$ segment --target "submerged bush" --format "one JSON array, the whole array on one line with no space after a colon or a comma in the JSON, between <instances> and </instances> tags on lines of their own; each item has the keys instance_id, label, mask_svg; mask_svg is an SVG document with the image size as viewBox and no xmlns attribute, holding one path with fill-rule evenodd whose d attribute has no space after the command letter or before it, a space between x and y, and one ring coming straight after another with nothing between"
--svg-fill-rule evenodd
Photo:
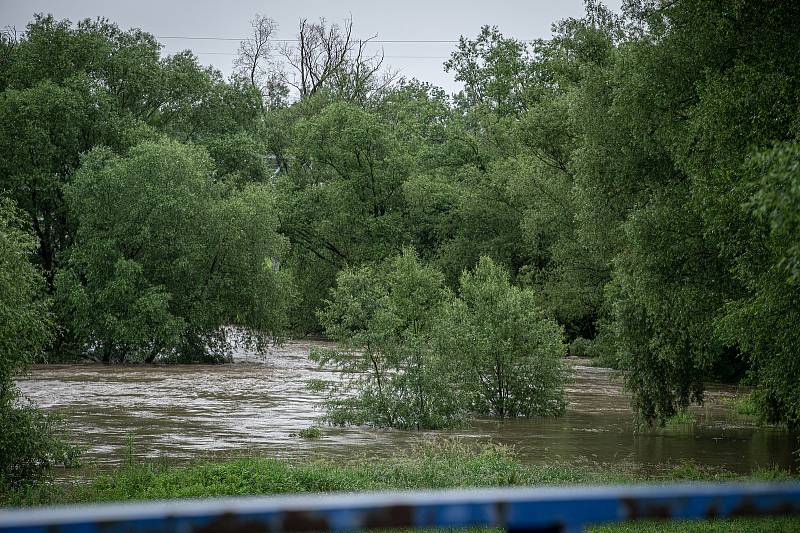
<instances>
[{"instance_id":1,"label":"submerged bush","mask_svg":"<svg viewBox=\"0 0 800 533\"><path fill-rule=\"evenodd\" d=\"M322 432L320 428L313 425L302 429L298 432L297 436L303 439L310 440L317 440L322 438Z\"/></svg>"},{"instance_id":2,"label":"submerged bush","mask_svg":"<svg viewBox=\"0 0 800 533\"><path fill-rule=\"evenodd\" d=\"M685 409L677 412L669 418L667 419L665 423L667 427L678 427L687 426L695 424L696 420L695 416L692 412L687 409Z\"/></svg>"},{"instance_id":3,"label":"submerged bush","mask_svg":"<svg viewBox=\"0 0 800 533\"><path fill-rule=\"evenodd\" d=\"M461 276L460 294L447 309L441 321L437 336L438 346L443 356L452 362L460 371L460 386L469 397L471 408L478 413L489 414L502 418L509 417L560 414L565 409L564 386L567 376L567 370L563 360L566 353L562 329L554 320L546 318L536 305L535 296L531 291L510 285L507 271L487 257L482 257L473 272L466 272Z\"/></svg>"},{"instance_id":4,"label":"submerged bush","mask_svg":"<svg viewBox=\"0 0 800 533\"><path fill-rule=\"evenodd\" d=\"M320 318L329 336L342 344L343 350L316 350L312 355L320 364L336 367L350 376L342 386L331 388L332 397L327 405L327 419L334 424L365 424L388 427L437 429L461 425L467 411L504 417L560 414L564 408L564 383L568 375L562 359L565 354L561 328L535 306L533 293L511 286L506 270L484 257L473 272L466 272L461 278L461 294L456 298L445 288L442 273L421 264L414 251L406 250L402 255L380 264L342 271Z\"/></svg>"},{"instance_id":5,"label":"submerged bush","mask_svg":"<svg viewBox=\"0 0 800 533\"><path fill-rule=\"evenodd\" d=\"M434 321L444 303L450 298L441 273L421 263L413 250L407 249L399 256L379 264L344 270L337 278L337 284L319 317L329 336L341 344L342 350L316 350L311 354L320 364L334 367L344 371L348 379L342 384L331 389L333 395L327 404L328 420L335 424L366 424L385 427L437 429L456 426L463 422L464 414L457 389L454 385L452 367L433 350L432 336Z\"/></svg>"}]
</instances>

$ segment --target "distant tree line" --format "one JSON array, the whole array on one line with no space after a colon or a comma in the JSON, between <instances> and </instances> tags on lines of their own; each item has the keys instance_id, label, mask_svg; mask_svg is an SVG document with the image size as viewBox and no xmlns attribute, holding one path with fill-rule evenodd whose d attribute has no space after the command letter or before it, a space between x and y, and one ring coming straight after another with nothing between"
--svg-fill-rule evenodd
<instances>
[{"instance_id":1,"label":"distant tree line","mask_svg":"<svg viewBox=\"0 0 800 533\"><path fill-rule=\"evenodd\" d=\"M753 383L761 415L768 421L796 426L800 419L800 122L800 6L793 2L629 0L619 15L592 1L584 18L556 21L551 39L523 43L484 26L475 38L462 38L445 66L464 86L452 97L432 85L386 74L381 55L367 55L350 22L300 21L296 48L274 42L275 23L264 16L254 18L252 39L242 43L235 73L228 81L187 52L161 58L154 36L97 19L76 24L37 15L21 36L7 31L0 42L0 189L13 231L31 232L20 249L41 278L25 296L13 296L22 316L37 308L46 328L31 356L53 361L90 357L107 362L227 360L239 331L255 347L292 332L344 331L336 305L367 290L387 304L380 356L403 362L432 350L482 360L472 345L440 343L435 329L457 324L492 343L502 343L483 308L488 289L475 286L484 269L499 269L512 301L531 315L518 321L522 338L550 319L564 330L572 352L600 356L622 370L641 420L658 423L703 396L705 383L712 380ZM433 284L426 298L448 293L441 302L413 303L445 307L436 323L409 330L393 305L392 264ZM500 408L474 386L471 404L494 413ZM378 369L365 389L391 403ZM434 367L408 379L440 379ZM410 356L400 346L420 346Z\"/></svg>"}]
</instances>

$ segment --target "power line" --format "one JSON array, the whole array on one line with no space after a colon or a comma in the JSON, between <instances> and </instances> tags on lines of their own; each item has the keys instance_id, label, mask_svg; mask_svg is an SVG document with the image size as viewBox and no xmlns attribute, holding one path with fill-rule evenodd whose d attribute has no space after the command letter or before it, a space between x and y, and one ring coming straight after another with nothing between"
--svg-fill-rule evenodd
<instances>
[{"instance_id":1,"label":"power line","mask_svg":"<svg viewBox=\"0 0 800 533\"><path fill-rule=\"evenodd\" d=\"M424 56L402 55L387 55L382 57L386 59L439 59L443 60L445 59L449 59L449 56ZM227 52L212 52L194 51L193 49L192 53L199 55L214 55L233 56L237 56L237 53Z\"/></svg>"},{"instance_id":2,"label":"power line","mask_svg":"<svg viewBox=\"0 0 800 533\"><path fill-rule=\"evenodd\" d=\"M361 41L382 44L408 43L431 44L429 43L456 44L460 42L459 40L439 40L417 39L364 39ZM250 41L254 39L248 38L218 37L194 36L154 36L158 39L185 40L198 40L221 41ZM269 39L274 42L290 43L299 42L299 39Z\"/></svg>"}]
</instances>

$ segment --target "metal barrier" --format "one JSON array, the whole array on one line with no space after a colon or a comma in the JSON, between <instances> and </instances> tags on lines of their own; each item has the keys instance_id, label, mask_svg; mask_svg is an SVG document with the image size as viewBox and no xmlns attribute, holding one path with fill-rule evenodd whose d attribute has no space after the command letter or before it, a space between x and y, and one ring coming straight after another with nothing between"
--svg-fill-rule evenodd
<instances>
[{"instance_id":1,"label":"metal barrier","mask_svg":"<svg viewBox=\"0 0 800 533\"><path fill-rule=\"evenodd\" d=\"M157 532L202 533L332 531L349 531L378 528L422 528L501 527L511 531L581 531L585 525L653 518L666 519L699 519L746 516L800 515L800 483L772 484L695 484L554 488L515 488L393 493L333 494L182 500L35 509L0 510L0 532L37 533L153 533Z\"/></svg>"}]
</instances>

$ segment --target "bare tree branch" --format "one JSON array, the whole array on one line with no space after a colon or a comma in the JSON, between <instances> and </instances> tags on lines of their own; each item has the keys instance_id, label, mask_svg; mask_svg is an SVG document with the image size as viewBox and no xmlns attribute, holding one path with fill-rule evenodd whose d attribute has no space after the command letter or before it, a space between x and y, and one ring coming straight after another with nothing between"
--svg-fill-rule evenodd
<instances>
[{"instance_id":1,"label":"bare tree branch","mask_svg":"<svg viewBox=\"0 0 800 533\"><path fill-rule=\"evenodd\" d=\"M251 38L241 41L238 54L234 62L235 73L245 78L254 87L258 89L261 96L261 107L271 108L278 107L284 103L288 94L288 89L282 81L282 77L279 72L279 66L275 60L273 43L272 39L277 29L277 24L273 19L257 14L251 21L252 32Z\"/></svg>"},{"instance_id":2,"label":"bare tree branch","mask_svg":"<svg viewBox=\"0 0 800 533\"><path fill-rule=\"evenodd\" d=\"M362 101L371 95L383 90L393 82L397 75L389 73L379 77L384 57L382 50L370 55L366 49L377 36L364 40L354 39L352 17L345 19L342 25L328 23L324 18L315 23L302 18L299 22L296 47L287 43L279 50L291 72L284 74L283 81L289 86L294 87L302 98L312 95L324 88L345 99L353 101Z\"/></svg>"}]
</instances>

